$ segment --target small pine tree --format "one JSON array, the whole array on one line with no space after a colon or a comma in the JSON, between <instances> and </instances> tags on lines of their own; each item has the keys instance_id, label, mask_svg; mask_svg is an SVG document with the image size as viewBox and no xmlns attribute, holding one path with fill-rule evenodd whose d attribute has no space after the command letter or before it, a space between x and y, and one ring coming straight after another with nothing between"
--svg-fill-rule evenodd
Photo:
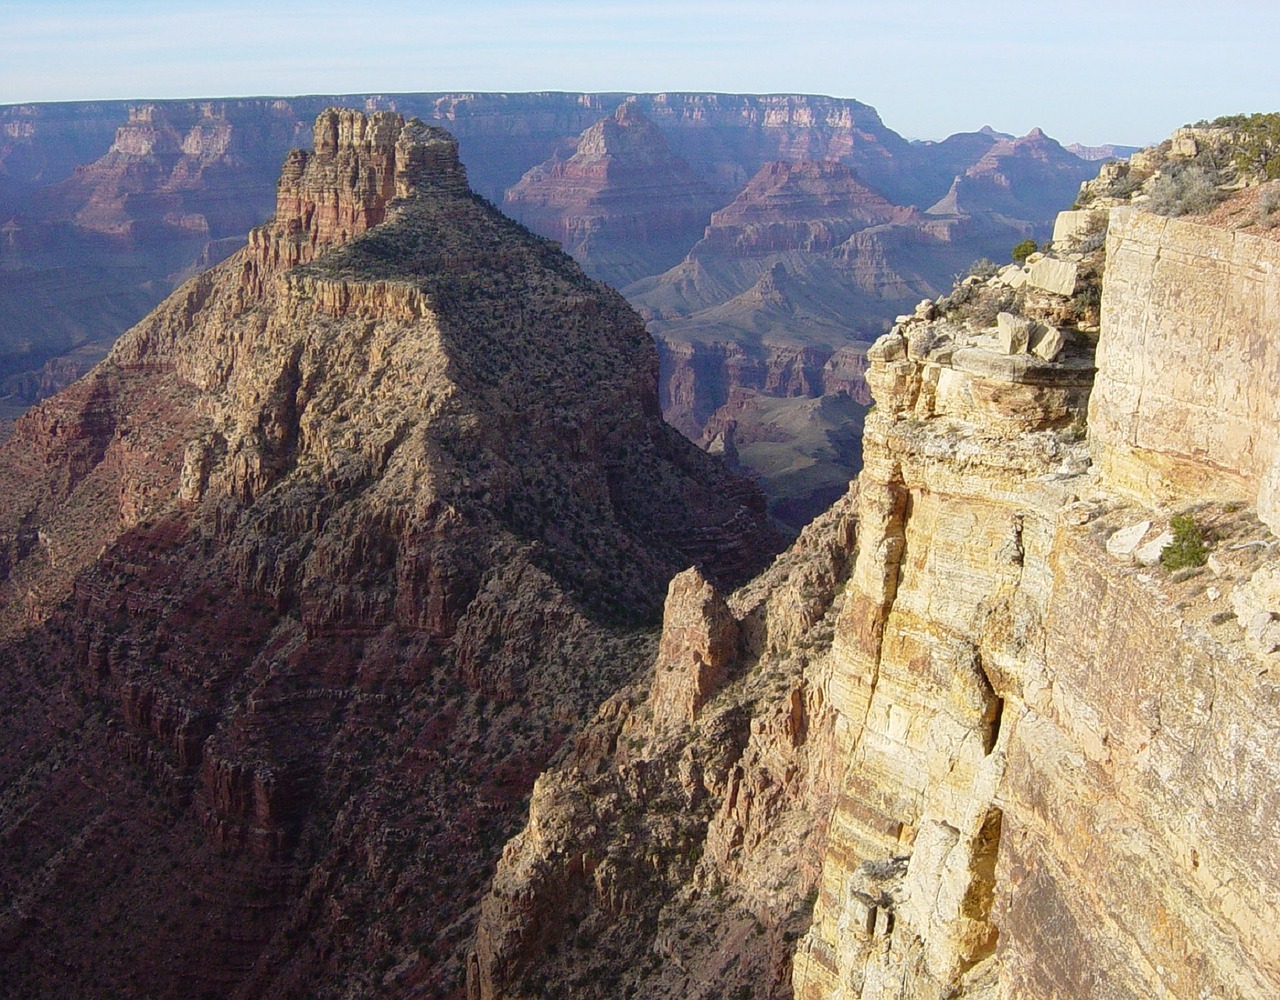
<instances>
[{"instance_id":1,"label":"small pine tree","mask_svg":"<svg viewBox=\"0 0 1280 1000\"><path fill-rule=\"evenodd\" d=\"M1035 240L1029 238L1020 242L1013 247L1011 253L1012 260L1016 263L1023 264L1030 255L1037 252L1039 248Z\"/></svg>"},{"instance_id":2,"label":"small pine tree","mask_svg":"<svg viewBox=\"0 0 1280 1000\"><path fill-rule=\"evenodd\" d=\"M1203 534L1199 526L1190 515L1177 515L1171 519L1170 526L1173 533L1173 540L1162 549L1160 559L1161 565L1166 569L1172 571L1184 568L1203 566L1207 558Z\"/></svg>"}]
</instances>

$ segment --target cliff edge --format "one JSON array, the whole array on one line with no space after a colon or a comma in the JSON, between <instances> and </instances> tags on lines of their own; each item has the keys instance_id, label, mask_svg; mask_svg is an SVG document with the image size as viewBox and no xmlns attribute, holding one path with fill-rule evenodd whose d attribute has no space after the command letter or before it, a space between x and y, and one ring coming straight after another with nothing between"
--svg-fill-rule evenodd
<instances>
[{"instance_id":1,"label":"cliff edge","mask_svg":"<svg viewBox=\"0 0 1280 1000\"><path fill-rule=\"evenodd\" d=\"M949 297L924 303L868 351L864 468L855 488L752 585L719 599L701 595L695 581L671 587L663 643L647 682L607 703L566 762L539 779L528 827L508 845L484 908L469 980L472 998L589 997L590 942L540 917L549 890L622 960L620 987L648 997L981 998L1273 997L1280 988L1276 902L1280 874L1268 845L1280 821L1276 658L1280 651L1280 605L1273 510L1275 245L1200 218L1165 219L1128 205L1065 214L1051 253L962 281Z\"/></svg>"}]
</instances>

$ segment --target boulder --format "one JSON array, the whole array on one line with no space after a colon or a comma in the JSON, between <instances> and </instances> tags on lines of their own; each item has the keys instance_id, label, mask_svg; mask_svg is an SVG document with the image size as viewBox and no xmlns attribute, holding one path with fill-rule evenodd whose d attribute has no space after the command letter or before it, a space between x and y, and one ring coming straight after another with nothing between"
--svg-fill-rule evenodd
<instances>
[{"instance_id":1,"label":"boulder","mask_svg":"<svg viewBox=\"0 0 1280 1000\"><path fill-rule=\"evenodd\" d=\"M1046 361L1054 361L1059 356L1066 345L1066 335L1056 327L1049 326L1040 328L1033 336L1030 347L1030 353Z\"/></svg>"},{"instance_id":2,"label":"boulder","mask_svg":"<svg viewBox=\"0 0 1280 1000\"><path fill-rule=\"evenodd\" d=\"M1030 321L1022 317L1018 317L1006 312L1000 312L997 318L997 336L1001 350L1006 354L1023 354L1027 352L1030 337L1031 325Z\"/></svg>"},{"instance_id":3,"label":"boulder","mask_svg":"<svg viewBox=\"0 0 1280 1000\"><path fill-rule=\"evenodd\" d=\"M1159 562L1164 549L1173 542L1174 537L1171 531L1166 530L1151 541L1137 548L1133 554L1136 561L1143 566L1152 566Z\"/></svg>"},{"instance_id":4,"label":"boulder","mask_svg":"<svg viewBox=\"0 0 1280 1000\"><path fill-rule=\"evenodd\" d=\"M1026 283L1027 273L1020 264L1009 264L1002 268L991 281L991 283L1015 289L1020 287Z\"/></svg>"},{"instance_id":5,"label":"boulder","mask_svg":"<svg viewBox=\"0 0 1280 1000\"><path fill-rule=\"evenodd\" d=\"M1130 557L1137 548L1143 538L1151 527L1151 521L1145 520L1117 530L1107 539L1106 546L1107 552L1114 557L1122 559Z\"/></svg>"},{"instance_id":6,"label":"boulder","mask_svg":"<svg viewBox=\"0 0 1280 1000\"><path fill-rule=\"evenodd\" d=\"M1036 261L1031 267L1028 276L1028 284L1055 294L1067 296L1074 294L1078 269L1076 263L1047 257Z\"/></svg>"},{"instance_id":7,"label":"boulder","mask_svg":"<svg viewBox=\"0 0 1280 1000\"><path fill-rule=\"evenodd\" d=\"M901 333L894 331L879 337L867 351L867 361L872 362L889 362L905 358L907 354L907 342Z\"/></svg>"}]
</instances>

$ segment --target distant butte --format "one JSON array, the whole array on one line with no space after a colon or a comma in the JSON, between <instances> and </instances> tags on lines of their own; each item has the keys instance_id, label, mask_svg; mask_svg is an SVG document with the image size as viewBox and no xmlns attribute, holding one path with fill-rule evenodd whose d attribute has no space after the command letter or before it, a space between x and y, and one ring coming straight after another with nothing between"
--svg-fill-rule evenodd
<instances>
[{"instance_id":1,"label":"distant butte","mask_svg":"<svg viewBox=\"0 0 1280 1000\"><path fill-rule=\"evenodd\" d=\"M604 118L583 132L573 155L564 161L557 155L530 170L505 194L503 209L539 233L558 241L591 273L619 287L674 265L700 236L717 202L715 193L695 176L688 163L672 154L660 131L639 109L634 100L622 103L612 116Z\"/></svg>"}]
</instances>

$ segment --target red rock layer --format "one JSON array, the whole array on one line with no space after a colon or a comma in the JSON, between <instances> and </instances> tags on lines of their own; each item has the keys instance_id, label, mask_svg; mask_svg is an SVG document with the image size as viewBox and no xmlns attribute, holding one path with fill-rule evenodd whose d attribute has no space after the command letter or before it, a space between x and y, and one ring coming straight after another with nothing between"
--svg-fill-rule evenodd
<instances>
[{"instance_id":1,"label":"red rock layer","mask_svg":"<svg viewBox=\"0 0 1280 1000\"><path fill-rule=\"evenodd\" d=\"M994 213L1028 222L1028 232L1048 227L1060 209L1073 201L1081 183L1097 174L1096 166L1073 155L1037 128L1021 138L1000 137L977 161L956 178L949 193L928 211L933 214L977 215Z\"/></svg>"},{"instance_id":2,"label":"red rock layer","mask_svg":"<svg viewBox=\"0 0 1280 1000\"><path fill-rule=\"evenodd\" d=\"M603 119L582 133L574 154L564 161L557 156L527 172L504 197L504 209L537 232L560 242L588 271L620 286L645 275L657 273L675 264L701 235L716 201L712 191L695 176L687 163L672 155L658 130L631 101L621 104L613 116Z\"/></svg>"},{"instance_id":3,"label":"red rock layer","mask_svg":"<svg viewBox=\"0 0 1280 1000\"><path fill-rule=\"evenodd\" d=\"M694 251L695 255L754 255L784 250L822 251L836 248L858 230L882 223L911 221L916 215L912 209L895 206L860 182L846 165L833 161L773 162L762 167L731 204L714 214L704 240Z\"/></svg>"},{"instance_id":4,"label":"red rock layer","mask_svg":"<svg viewBox=\"0 0 1280 1000\"><path fill-rule=\"evenodd\" d=\"M0 784L5 788L0 928L7 988L16 995L229 996L441 995L457 989L478 899L500 845L514 830L533 779L570 729L651 653L653 620L670 576L695 560L714 578L741 578L771 550L759 496L661 422L656 399L656 355L638 317L567 258L469 194L453 140L442 130L388 116L333 112L320 116L316 154L290 158L277 220L234 257L180 288L82 381L30 411L0 454L0 713Z\"/></svg>"}]
</instances>

